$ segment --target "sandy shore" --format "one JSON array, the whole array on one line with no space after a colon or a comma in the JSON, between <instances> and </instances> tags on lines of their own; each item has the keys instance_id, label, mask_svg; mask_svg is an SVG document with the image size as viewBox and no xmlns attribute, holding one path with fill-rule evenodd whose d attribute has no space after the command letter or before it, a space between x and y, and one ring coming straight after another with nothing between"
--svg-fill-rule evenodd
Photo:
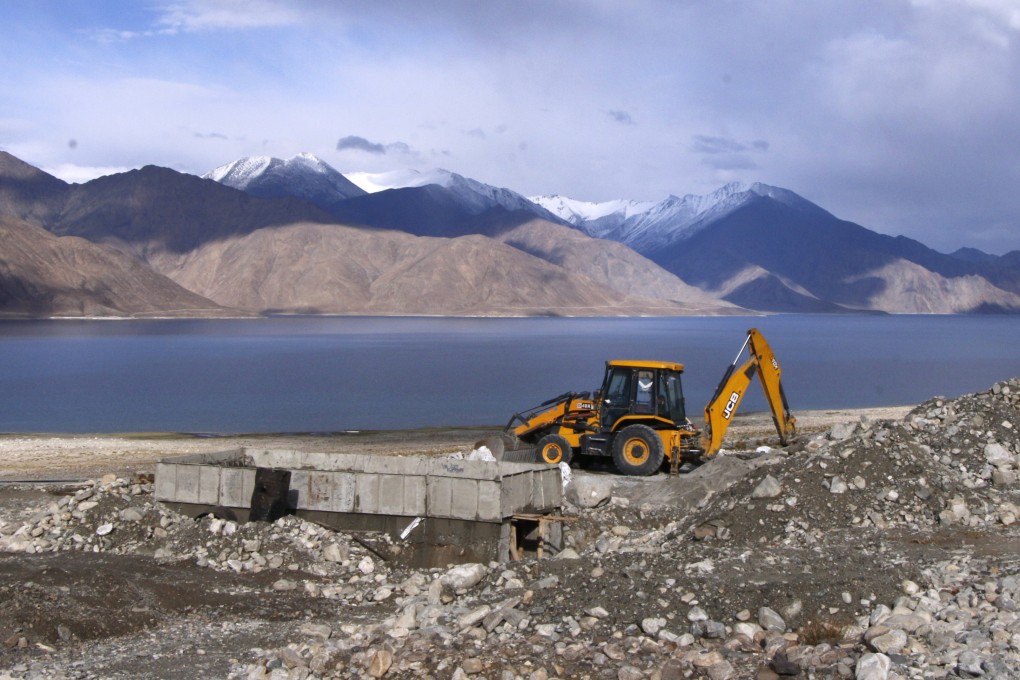
<instances>
[{"instance_id":1,"label":"sandy shore","mask_svg":"<svg viewBox=\"0 0 1020 680\"><path fill-rule=\"evenodd\" d=\"M394 431L371 431L314 436L249 435L245 436L202 437L170 434L148 435L0 435L0 481L58 479L88 479L112 472L120 475L153 471L157 460L173 456L253 447L343 453L400 454L442 454L471 450L478 441L498 432L498 427L429 429ZM835 423L853 421L866 417L872 420L890 420L902 418L912 406L862 409L802 411L795 414L800 432L806 434L826 430ZM738 415L726 438L725 448L739 449L766 443L775 444L775 434L769 413L759 412Z\"/></svg>"}]
</instances>

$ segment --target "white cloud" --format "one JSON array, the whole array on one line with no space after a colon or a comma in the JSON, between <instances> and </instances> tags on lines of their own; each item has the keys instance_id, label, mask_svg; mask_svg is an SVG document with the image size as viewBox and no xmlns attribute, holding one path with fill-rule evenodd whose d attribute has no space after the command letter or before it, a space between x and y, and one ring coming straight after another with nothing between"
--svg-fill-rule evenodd
<instances>
[{"instance_id":1,"label":"white cloud","mask_svg":"<svg viewBox=\"0 0 1020 680\"><path fill-rule=\"evenodd\" d=\"M42 170L68 183L84 183L102 176L126 172L134 168L119 166L107 166L103 167L81 166L69 163L62 163L54 167L43 167Z\"/></svg>"},{"instance_id":2,"label":"white cloud","mask_svg":"<svg viewBox=\"0 0 1020 680\"><path fill-rule=\"evenodd\" d=\"M288 26L301 23L306 17L300 10L300 3L277 0L186 0L159 7L160 14L157 23L161 30L172 32L181 31L240 30L260 28Z\"/></svg>"}]
</instances>

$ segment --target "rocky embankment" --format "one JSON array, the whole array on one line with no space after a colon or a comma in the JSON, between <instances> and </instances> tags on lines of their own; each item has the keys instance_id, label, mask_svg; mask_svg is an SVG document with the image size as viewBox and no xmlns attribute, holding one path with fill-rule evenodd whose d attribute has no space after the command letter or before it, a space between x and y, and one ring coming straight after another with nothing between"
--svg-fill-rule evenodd
<instances>
[{"instance_id":1,"label":"rocky embankment","mask_svg":"<svg viewBox=\"0 0 1020 680\"><path fill-rule=\"evenodd\" d=\"M977 394L925 402L901 420L846 422L780 451L730 452L676 478L632 479L575 470L568 491L565 549L541 560L414 569L401 565L398 540L340 533L290 517L271 524L187 519L151 499L151 480L110 477L58 491L46 506L0 523L0 597L7 604L0 613L0 668L7 678L171 677L305 678L619 678L893 678L1020 677L1020 494L1019 379Z\"/></svg>"}]
</instances>

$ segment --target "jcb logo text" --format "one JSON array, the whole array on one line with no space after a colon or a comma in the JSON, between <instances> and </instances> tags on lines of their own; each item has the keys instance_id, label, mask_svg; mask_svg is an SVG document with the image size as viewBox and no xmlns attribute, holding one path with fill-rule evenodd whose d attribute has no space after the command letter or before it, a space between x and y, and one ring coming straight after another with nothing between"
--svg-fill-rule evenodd
<instances>
[{"instance_id":1,"label":"jcb logo text","mask_svg":"<svg viewBox=\"0 0 1020 680\"><path fill-rule=\"evenodd\" d=\"M723 411L723 417L728 420L731 416L736 405L740 398L740 394L737 392L733 392L730 396L728 401Z\"/></svg>"}]
</instances>

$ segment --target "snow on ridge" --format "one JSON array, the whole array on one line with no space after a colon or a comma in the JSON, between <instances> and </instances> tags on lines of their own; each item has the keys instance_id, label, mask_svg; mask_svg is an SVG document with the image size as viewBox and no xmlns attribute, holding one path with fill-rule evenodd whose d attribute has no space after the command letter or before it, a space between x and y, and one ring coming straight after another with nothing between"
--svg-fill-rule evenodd
<instances>
[{"instance_id":1,"label":"snow on ridge","mask_svg":"<svg viewBox=\"0 0 1020 680\"><path fill-rule=\"evenodd\" d=\"M402 169L377 173L363 172L352 172L345 175L349 180L368 193L376 193L380 191L391 189L423 186L429 184L436 184L440 181L434 181L430 173L425 173L412 169Z\"/></svg>"},{"instance_id":2,"label":"snow on ridge","mask_svg":"<svg viewBox=\"0 0 1020 680\"><path fill-rule=\"evenodd\" d=\"M536 196L529 200L592 236L620 241L641 251L652 250L691 235L710 222L740 207L756 196L768 197L792 205L805 203L804 199L787 190L761 183L731 182L705 195L687 194L682 197L671 195L660 201L615 200L600 202L587 202L556 195Z\"/></svg>"},{"instance_id":3,"label":"snow on ridge","mask_svg":"<svg viewBox=\"0 0 1020 680\"><path fill-rule=\"evenodd\" d=\"M242 189L256 177L266 170L272 163L274 159L268 156L252 156L239 159L218 167L202 177L225 184L234 188Z\"/></svg>"},{"instance_id":4,"label":"snow on ridge","mask_svg":"<svg viewBox=\"0 0 1020 680\"><path fill-rule=\"evenodd\" d=\"M584 201L560 195L531 196L530 200L560 217L571 222L596 220L612 215L618 215L625 220L655 213L680 212L696 215L706 212L723 203L742 202L747 193L771 197L784 198L792 192L760 183L731 182L708 194L703 195L687 194L681 197L671 195L660 201L641 201L620 199L598 202Z\"/></svg>"},{"instance_id":5,"label":"snow on ridge","mask_svg":"<svg viewBox=\"0 0 1020 680\"><path fill-rule=\"evenodd\" d=\"M318 172L327 173L332 170L335 171L330 165L315 155L309 152L301 152L283 161L284 166L300 166L313 169Z\"/></svg>"},{"instance_id":6,"label":"snow on ridge","mask_svg":"<svg viewBox=\"0 0 1020 680\"><path fill-rule=\"evenodd\" d=\"M498 206L510 211L523 211L533 214L537 217L555 222L560 218L524 196L506 188L495 186L440 168L424 171L405 169L379 173L357 172L349 173L346 178L369 194L390 189L421 187L428 185L436 185L445 189L456 197L460 205L470 213L477 215Z\"/></svg>"},{"instance_id":7,"label":"snow on ridge","mask_svg":"<svg viewBox=\"0 0 1020 680\"><path fill-rule=\"evenodd\" d=\"M654 206L655 202L642 202L624 199L618 199L600 202L581 201L558 195L547 195L543 196L529 197L529 200L562 219L578 226L587 221L597 220L614 215L618 215L625 219L646 212Z\"/></svg>"},{"instance_id":8,"label":"snow on ridge","mask_svg":"<svg viewBox=\"0 0 1020 680\"><path fill-rule=\"evenodd\" d=\"M245 190L264 175L274 176L278 181L305 175L303 191L310 196L322 194L324 184L347 198L354 187L370 194L390 189L423 187L427 185L437 185L452 193L470 213L479 214L496 206L515 211L525 210L545 219L570 224L592 236L620 241L641 251L647 251L690 236L708 224L739 208L758 196L769 197L789 205L813 205L790 191L761 183L732 182L704 195L687 194L683 196L670 195L661 201L642 201L619 199L598 202L584 201L556 195L525 197L511 190L494 186L439 168L422 171L408 168L382 172L353 172L342 175L312 153L302 152L286 160L262 156L246 157L218 168L205 176L235 188ZM311 180L311 173L318 175L320 179Z\"/></svg>"},{"instance_id":9,"label":"snow on ridge","mask_svg":"<svg viewBox=\"0 0 1020 680\"><path fill-rule=\"evenodd\" d=\"M323 160L309 152L301 152L287 159L280 159L269 156L248 156L218 167L202 176L235 188L244 189L256 178L274 166L280 166L284 171L297 167L305 168L321 174L329 174L336 171Z\"/></svg>"}]
</instances>

